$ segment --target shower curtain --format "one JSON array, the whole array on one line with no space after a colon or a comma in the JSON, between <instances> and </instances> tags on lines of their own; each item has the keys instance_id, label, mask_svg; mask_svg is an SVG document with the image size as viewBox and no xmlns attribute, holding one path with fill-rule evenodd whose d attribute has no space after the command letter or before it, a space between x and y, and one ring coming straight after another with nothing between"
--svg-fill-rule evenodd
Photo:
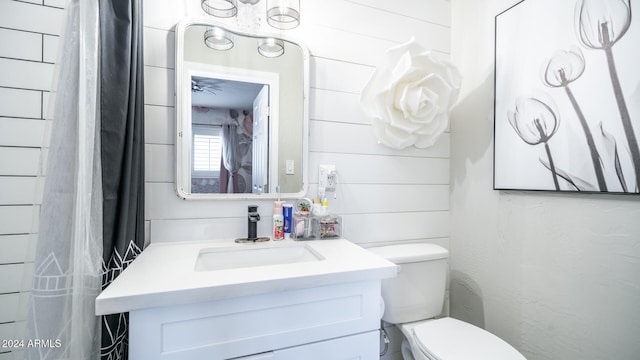
<instances>
[{"instance_id":1,"label":"shower curtain","mask_svg":"<svg viewBox=\"0 0 640 360\"><path fill-rule=\"evenodd\" d=\"M95 314L94 300L101 290L102 262L102 207L98 93L99 73L98 3L93 1L71 0L66 6L62 42L58 60L55 106L43 196L39 216L38 243L35 260L24 350L24 357L28 359L98 359L100 346L100 323ZM35 339L51 339L51 346L28 346Z\"/></svg>"},{"instance_id":2,"label":"shower curtain","mask_svg":"<svg viewBox=\"0 0 640 360\"><path fill-rule=\"evenodd\" d=\"M65 12L65 24L58 59L56 93L44 189L39 215L38 237L25 342L43 339L50 341L47 346L25 346L24 353L15 356L30 359L127 359L127 314L117 314L100 318L95 316L95 297L140 253L144 243L144 163L142 17L141 0L97 1L69 0Z\"/></svg>"},{"instance_id":3,"label":"shower curtain","mask_svg":"<svg viewBox=\"0 0 640 360\"><path fill-rule=\"evenodd\" d=\"M144 122L142 20L142 0L100 1L101 67L101 138L103 206L103 257L104 265L103 288L107 286L134 260L144 247ZM128 343L128 313L103 316L101 359L106 360L127 359Z\"/></svg>"},{"instance_id":4,"label":"shower curtain","mask_svg":"<svg viewBox=\"0 0 640 360\"><path fill-rule=\"evenodd\" d=\"M223 176L223 172L221 170L220 187L220 192L234 193L238 191L238 172L240 169L240 159L238 155L238 137L237 130L238 126L234 119L234 123L227 123L222 126L222 167L228 171L228 177Z\"/></svg>"}]
</instances>

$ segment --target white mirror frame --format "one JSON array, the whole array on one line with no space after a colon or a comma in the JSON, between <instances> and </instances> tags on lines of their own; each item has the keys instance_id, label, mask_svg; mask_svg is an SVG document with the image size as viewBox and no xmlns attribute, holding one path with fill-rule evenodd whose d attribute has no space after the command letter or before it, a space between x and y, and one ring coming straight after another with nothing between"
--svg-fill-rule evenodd
<instances>
[{"instance_id":1,"label":"white mirror frame","mask_svg":"<svg viewBox=\"0 0 640 360\"><path fill-rule=\"evenodd\" d=\"M175 75L176 140L175 153L176 160L175 177L175 187L177 195L181 198L187 200L265 200L283 198L300 198L305 196L308 188L309 146L309 49L298 40L276 33L262 32L250 34L240 30L231 25L220 23L211 19L201 18L186 18L176 24L175 31L176 44L175 49L176 68ZM302 119L303 123L302 140L302 182L301 191L294 193L283 193L279 194L274 191L262 194L244 193L192 193L179 185L191 177L191 149L191 131L184 131L187 125L191 125L191 116L185 113L183 102L191 99L191 93L190 82L184 80L187 71L184 60L184 35L187 28L192 25L213 26L221 27L236 34L255 38L268 37L278 38L295 44L301 48L303 60L303 110ZM256 51L256 56L260 56Z\"/></svg>"}]
</instances>

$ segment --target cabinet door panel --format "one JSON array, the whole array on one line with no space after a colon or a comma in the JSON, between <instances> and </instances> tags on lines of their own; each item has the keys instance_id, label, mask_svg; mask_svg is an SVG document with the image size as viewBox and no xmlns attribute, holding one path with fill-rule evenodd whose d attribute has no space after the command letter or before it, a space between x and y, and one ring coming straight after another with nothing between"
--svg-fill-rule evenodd
<instances>
[{"instance_id":1,"label":"cabinet door panel","mask_svg":"<svg viewBox=\"0 0 640 360\"><path fill-rule=\"evenodd\" d=\"M129 354L131 359L194 360L214 360L233 359L251 354L260 354L276 349L283 349L376 330L380 323L380 281L349 283L275 293L159 308L151 308L130 312ZM351 359L348 357L335 357L335 359ZM297 360L306 359L300 356Z\"/></svg>"}]
</instances>

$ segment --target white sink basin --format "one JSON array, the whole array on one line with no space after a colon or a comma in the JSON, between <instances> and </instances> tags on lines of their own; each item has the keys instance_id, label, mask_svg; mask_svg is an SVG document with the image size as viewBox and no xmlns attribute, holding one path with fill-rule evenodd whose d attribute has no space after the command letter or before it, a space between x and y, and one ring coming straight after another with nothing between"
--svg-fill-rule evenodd
<instances>
[{"instance_id":1,"label":"white sink basin","mask_svg":"<svg viewBox=\"0 0 640 360\"><path fill-rule=\"evenodd\" d=\"M297 244L295 245L283 246L240 248L236 247L230 248L210 248L200 250L195 265L195 271L206 271L245 268L274 265L298 263L325 260L322 256L318 254L305 244Z\"/></svg>"}]
</instances>

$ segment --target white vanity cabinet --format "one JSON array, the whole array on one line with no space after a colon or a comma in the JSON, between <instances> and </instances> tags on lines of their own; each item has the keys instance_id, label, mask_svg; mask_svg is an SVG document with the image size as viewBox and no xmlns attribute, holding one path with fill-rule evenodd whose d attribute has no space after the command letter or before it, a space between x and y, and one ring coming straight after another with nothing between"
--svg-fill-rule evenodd
<instances>
[{"instance_id":1,"label":"white vanity cabinet","mask_svg":"<svg viewBox=\"0 0 640 360\"><path fill-rule=\"evenodd\" d=\"M141 309L130 312L130 359L135 360L158 359L169 360L188 359L192 360L241 359L307 360L378 359L379 343L378 329L381 315L380 280L341 284L196 303L192 304Z\"/></svg>"},{"instance_id":2,"label":"white vanity cabinet","mask_svg":"<svg viewBox=\"0 0 640 360\"><path fill-rule=\"evenodd\" d=\"M129 354L131 360L211 360L222 359L333 360L378 360L381 310L381 280L397 276L398 266L344 239L299 242L285 240L268 244L236 244L232 241L153 244L146 248L96 299L96 315L129 312Z\"/></svg>"}]
</instances>

